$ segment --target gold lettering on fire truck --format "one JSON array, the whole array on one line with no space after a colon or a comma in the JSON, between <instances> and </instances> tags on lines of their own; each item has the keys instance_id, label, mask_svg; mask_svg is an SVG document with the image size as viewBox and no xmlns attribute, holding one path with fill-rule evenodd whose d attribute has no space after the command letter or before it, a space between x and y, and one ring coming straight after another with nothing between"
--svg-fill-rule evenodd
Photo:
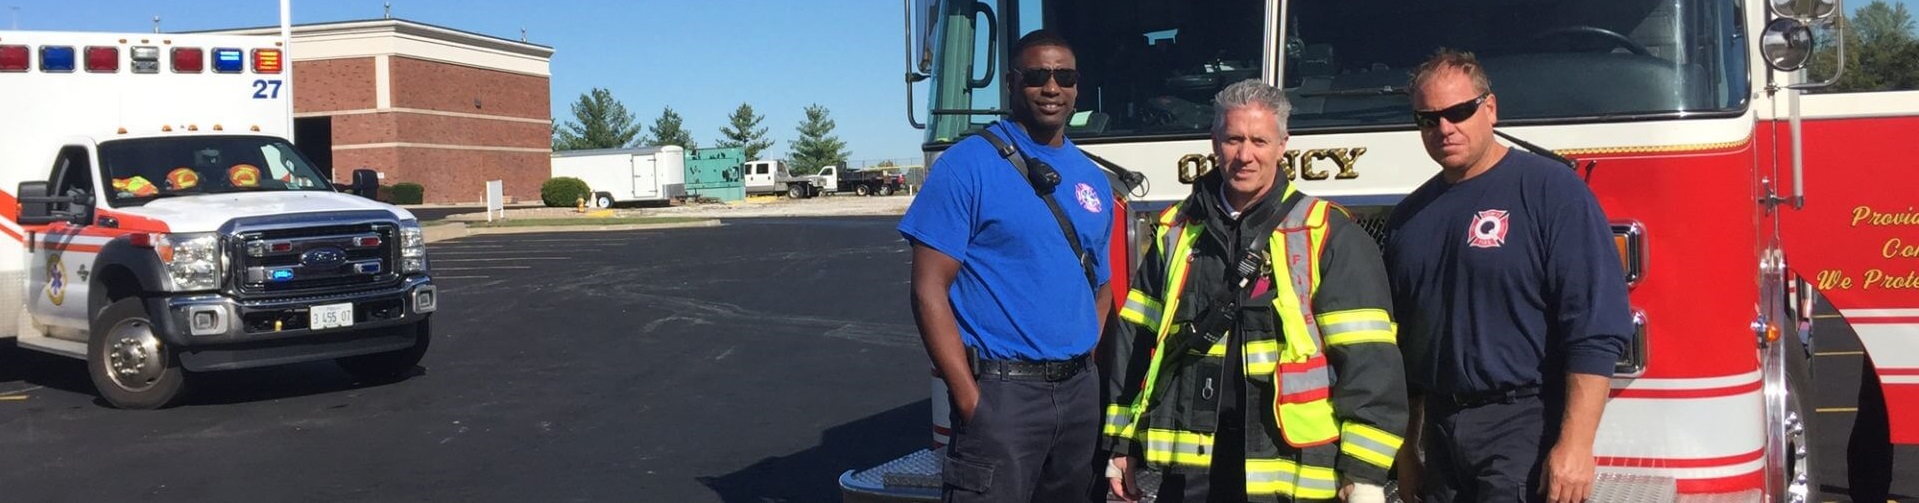
<instances>
[{"instance_id":1,"label":"gold lettering on fire truck","mask_svg":"<svg viewBox=\"0 0 1919 503\"><path fill-rule=\"evenodd\" d=\"M1919 226L1919 212L1912 207L1908 207L1902 212L1883 212L1866 205L1862 205L1854 208L1852 212L1851 227L1857 227L1863 223L1872 226Z\"/></svg>"},{"instance_id":2,"label":"gold lettering on fire truck","mask_svg":"<svg viewBox=\"0 0 1919 503\"><path fill-rule=\"evenodd\" d=\"M1356 168L1357 160L1369 150L1363 147L1351 148L1312 149L1308 150L1288 150L1283 153L1279 165L1287 180L1304 180L1315 181L1331 179L1345 180L1359 178ZM1187 154L1175 161L1180 182L1190 184L1209 173L1218 166L1217 156L1208 154ZM1323 161L1330 162L1336 171L1325 170Z\"/></svg>"}]
</instances>

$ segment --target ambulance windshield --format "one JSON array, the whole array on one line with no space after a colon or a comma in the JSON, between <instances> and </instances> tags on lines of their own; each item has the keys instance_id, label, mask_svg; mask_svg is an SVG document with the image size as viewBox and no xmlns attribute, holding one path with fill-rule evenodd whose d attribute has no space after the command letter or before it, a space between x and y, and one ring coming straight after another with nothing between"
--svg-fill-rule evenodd
<instances>
[{"instance_id":1,"label":"ambulance windshield","mask_svg":"<svg viewBox=\"0 0 1919 503\"><path fill-rule=\"evenodd\" d=\"M100 144L99 154L109 198L117 206L137 206L151 200L165 197L240 192L298 190L332 190L330 183L290 144L280 139L262 136L204 136L121 140Z\"/></svg>"}]
</instances>

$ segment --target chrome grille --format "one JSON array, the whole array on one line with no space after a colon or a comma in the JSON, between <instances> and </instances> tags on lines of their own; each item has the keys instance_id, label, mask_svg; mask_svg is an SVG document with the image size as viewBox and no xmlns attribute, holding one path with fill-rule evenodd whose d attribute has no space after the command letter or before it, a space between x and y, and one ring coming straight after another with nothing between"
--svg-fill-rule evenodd
<instances>
[{"instance_id":1,"label":"chrome grille","mask_svg":"<svg viewBox=\"0 0 1919 503\"><path fill-rule=\"evenodd\" d=\"M244 295L320 295L389 285L401 280L395 270L400 237L395 223L380 222L343 225L268 229L238 232L228 252L234 288Z\"/></svg>"}]
</instances>

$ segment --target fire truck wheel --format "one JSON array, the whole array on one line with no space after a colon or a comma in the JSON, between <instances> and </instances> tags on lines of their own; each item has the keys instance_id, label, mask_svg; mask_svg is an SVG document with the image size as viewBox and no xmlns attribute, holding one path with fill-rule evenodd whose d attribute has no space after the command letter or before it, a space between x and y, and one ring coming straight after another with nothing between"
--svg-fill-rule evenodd
<instances>
[{"instance_id":1,"label":"fire truck wheel","mask_svg":"<svg viewBox=\"0 0 1919 503\"><path fill-rule=\"evenodd\" d=\"M866 185L858 185L855 190L856 195L863 196L868 196L872 194L872 191L870 187Z\"/></svg>"},{"instance_id":2,"label":"fire truck wheel","mask_svg":"<svg viewBox=\"0 0 1919 503\"><path fill-rule=\"evenodd\" d=\"M104 399L115 407L125 409L154 409L167 406L180 396L185 388L186 376L170 347L157 335L140 298L131 297L112 302L92 321L87 362L91 380Z\"/></svg>"},{"instance_id":3,"label":"fire truck wheel","mask_svg":"<svg viewBox=\"0 0 1919 503\"><path fill-rule=\"evenodd\" d=\"M405 377L412 373L426 353L430 345L431 333L428 321L423 321L413 326L396 328L400 330L415 330L416 343L412 347L397 351L347 357L336 359L336 363L345 371L362 381L383 382Z\"/></svg>"}]
</instances>

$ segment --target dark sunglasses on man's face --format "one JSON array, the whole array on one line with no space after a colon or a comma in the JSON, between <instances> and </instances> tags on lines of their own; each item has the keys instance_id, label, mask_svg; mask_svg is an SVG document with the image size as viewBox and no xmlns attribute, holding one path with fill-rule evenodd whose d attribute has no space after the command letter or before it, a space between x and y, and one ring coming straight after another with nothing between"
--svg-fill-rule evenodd
<instances>
[{"instance_id":1,"label":"dark sunglasses on man's face","mask_svg":"<svg viewBox=\"0 0 1919 503\"><path fill-rule=\"evenodd\" d=\"M1065 68L1059 69L1027 68L1017 70L1017 74L1025 87L1043 87L1049 79L1054 80L1060 87L1071 88L1076 86L1079 75L1078 70Z\"/></svg>"},{"instance_id":2,"label":"dark sunglasses on man's face","mask_svg":"<svg viewBox=\"0 0 1919 503\"><path fill-rule=\"evenodd\" d=\"M1414 120L1419 128L1430 128L1437 127L1441 118L1456 124L1466 121L1476 114L1477 109L1489 98L1491 92L1486 92L1471 100L1435 111L1413 111Z\"/></svg>"}]
</instances>

